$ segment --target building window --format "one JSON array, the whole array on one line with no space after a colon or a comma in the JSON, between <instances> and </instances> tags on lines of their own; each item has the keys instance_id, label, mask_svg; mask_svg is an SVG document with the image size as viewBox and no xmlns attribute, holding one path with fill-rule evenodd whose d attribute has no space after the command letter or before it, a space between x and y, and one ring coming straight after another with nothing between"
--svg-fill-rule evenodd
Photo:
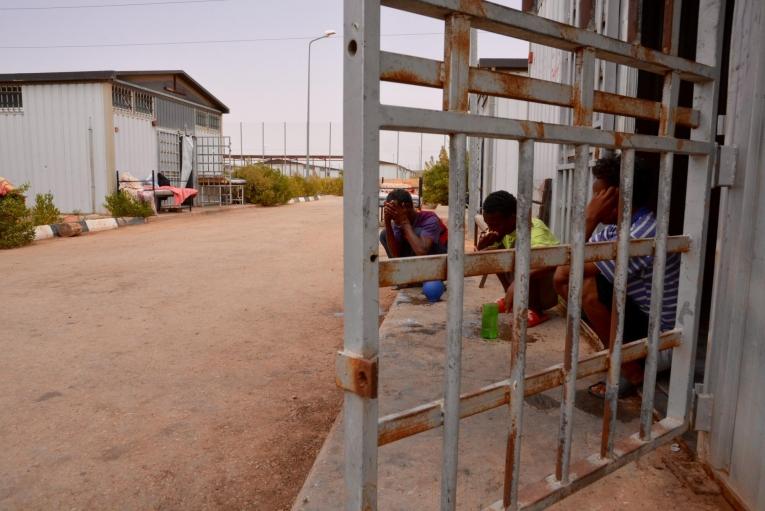
<instances>
[{"instance_id":1,"label":"building window","mask_svg":"<svg viewBox=\"0 0 765 511\"><path fill-rule=\"evenodd\" d=\"M196 113L196 125L202 127L208 127L208 117L207 112L199 110L197 110Z\"/></svg>"},{"instance_id":2,"label":"building window","mask_svg":"<svg viewBox=\"0 0 765 511\"><path fill-rule=\"evenodd\" d=\"M23 111L23 105L22 90L21 86L10 86L0 85L0 112L14 113Z\"/></svg>"},{"instance_id":3,"label":"building window","mask_svg":"<svg viewBox=\"0 0 765 511\"><path fill-rule=\"evenodd\" d=\"M131 90L127 88L114 85L113 88L113 107L123 109L132 110L132 94Z\"/></svg>"},{"instance_id":4,"label":"building window","mask_svg":"<svg viewBox=\"0 0 765 511\"><path fill-rule=\"evenodd\" d=\"M220 130L220 118L217 114L210 113L209 116L209 128L216 130Z\"/></svg>"},{"instance_id":5,"label":"building window","mask_svg":"<svg viewBox=\"0 0 765 511\"><path fill-rule=\"evenodd\" d=\"M215 130L220 130L220 116L214 113L204 111L200 110L196 110L196 125L200 127L209 128Z\"/></svg>"},{"instance_id":6,"label":"building window","mask_svg":"<svg viewBox=\"0 0 765 511\"><path fill-rule=\"evenodd\" d=\"M134 104L135 112L144 114L153 115L153 98L150 94L136 91L134 94Z\"/></svg>"}]
</instances>

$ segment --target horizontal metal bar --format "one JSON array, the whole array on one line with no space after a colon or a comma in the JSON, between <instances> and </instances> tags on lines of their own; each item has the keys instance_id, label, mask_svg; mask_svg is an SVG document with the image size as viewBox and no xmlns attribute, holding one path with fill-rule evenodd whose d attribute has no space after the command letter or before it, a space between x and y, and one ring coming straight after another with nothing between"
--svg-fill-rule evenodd
<instances>
[{"instance_id":1,"label":"horizontal metal bar","mask_svg":"<svg viewBox=\"0 0 765 511\"><path fill-rule=\"evenodd\" d=\"M714 151L714 143L639 134L605 131L596 128L567 126L556 124L433 110L387 105L380 105L380 129L384 130L439 134L463 133L469 136L515 140L532 139L540 142L577 145L581 144L616 149L632 148L638 151L706 155Z\"/></svg>"},{"instance_id":2,"label":"horizontal metal bar","mask_svg":"<svg viewBox=\"0 0 765 511\"><path fill-rule=\"evenodd\" d=\"M437 400L407 410L381 417L378 424L378 442L380 446L439 427L443 424L442 400ZM510 400L511 379L506 379L484 387L480 389L460 396L460 418L466 418L508 404ZM563 364L557 364L525 378L524 396L531 396L560 386L563 382ZM608 351L604 350L579 359L577 376L579 379L608 371ZM643 339L626 344L622 348L622 361L626 362L643 359L647 352L647 340ZM679 346L682 330L676 329L661 334L659 348L665 350Z\"/></svg>"},{"instance_id":3,"label":"horizontal metal bar","mask_svg":"<svg viewBox=\"0 0 765 511\"><path fill-rule=\"evenodd\" d=\"M544 509L632 461L683 434L688 429L688 424L675 418L666 418L653 425L652 432L654 440L647 442L642 441L636 433L618 442L615 447L615 459L602 458L596 453L571 465L571 479L569 484L565 486L554 480L552 475L542 480L522 488L520 494L519 509L523 511L535 511ZM488 507L485 511L493 511L504 510L501 500Z\"/></svg>"},{"instance_id":4,"label":"horizontal metal bar","mask_svg":"<svg viewBox=\"0 0 765 511\"><path fill-rule=\"evenodd\" d=\"M572 106L573 88L569 85L532 78L525 76L470 67L469 76L469 90L473 93L568 107ZM436 60L388 52L380 52L380 80L436 88L443 88L443 63ZM654 101L598 91L594 91L593 111L658 121L661 113L661 103ZM675 112L677 125L697 128L699 121L699 112L685 107L678 107Z\"/></svg>"},{"instance_id":5,"label":"horizontal metal bar","mask_svg":"<svg viewBox=\"0 0 765 511\"><path fill-rule=\"evenodd\" d=\"M586 30L490 2L478 0L382 0L380 5L435 18L444 19L451 13L458 12L470 15L472 28L508 36L568 51L572 51L582 47L589 47L593 49L597 58L633 67L661 75L674 69L679 72L682 79L694 82L706 82L717 78L718 72L716 68L660 52L643 46L635 45Z\"/></svg>"},{"instance_id":6,"label":"horizontal metal bar","mask_svg":"<svg viewBox=\"0 0 765 511\"><path fill-rule=\"evenodd\" d=\"M435 280L445 280L447 271L447 255L433 255L416 257L389 259L379 262L379 286L384 287ZM515 249L465 253L465 277L513 271ZM560 245L560 246L532 248L531 255L531 269L550 267L570 264L570 245ZM592 262L615 259L617 251L617 241L612 242L590 243L585 246L585 262ZM650 238L630 240L629 253L630 257L641 256L649 256L654 254L654 240ZM669 236L667 240L667 253L683 253L691 249L691 238L684 236Z\"/></svg>"}]
</instances>

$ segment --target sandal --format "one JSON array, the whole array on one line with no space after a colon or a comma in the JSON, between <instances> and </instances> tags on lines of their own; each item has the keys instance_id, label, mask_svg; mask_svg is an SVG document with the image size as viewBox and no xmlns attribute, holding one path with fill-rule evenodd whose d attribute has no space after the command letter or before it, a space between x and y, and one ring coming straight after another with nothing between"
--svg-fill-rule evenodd
<instances>
[{"instance_id":1,"label":"sandal","mask_svg":"<svg viewBox=\"0 0 765 511\"><path fill-rule=\"evenodd\" d=\"M543 312L539 313L529 308L527 318L527 328L532 328L548 320L549 320L549 316L548 316Z\"/></svg>"},{"instance_id":2,"label":"sandal","mask_svg":"<svg viewBox=\"0 0 765 511\"><path fill-rule=\"evenodd\" d=\"M630 381L620 376L618 391L618 399L622 399L634 395L638 390L636 385L631 383ZM601 381L588 386L588 392L591 396L605 401L606 381Z\"/></svg>"}]
</instances>

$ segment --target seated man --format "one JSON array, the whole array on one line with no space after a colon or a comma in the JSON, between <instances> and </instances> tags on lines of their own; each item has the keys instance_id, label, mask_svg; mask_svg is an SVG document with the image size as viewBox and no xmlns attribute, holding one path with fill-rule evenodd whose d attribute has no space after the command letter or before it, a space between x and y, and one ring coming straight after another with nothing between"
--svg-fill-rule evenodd
<instances>
[{"instance_id":1,"label":"seated man","mask_svg":"<svg viewBox=\"0 0 765 511\"><path fill-rule=\"evenodd\" d=\"M447 228L434 211L415 211L412 198L409 192L403 189L395 189L388 194L384 207L384 228L380 234L380 240L389 258L420 256L446 253L448 239Z\"/></svg>"},{"instance_id":2,"label":"seated man","mask_svg":"<svg viewBox=\"0 0 765 511\"><path fill-rule=\"evenodd\" d=\"M508 249L515 247L516 233L516 216L517 206L515 197L506 191L496 191L487 196L483 205L483 218L489 229L481 235L477 245L477 250ZM533 327L548 319L543 311L557 304L557 297L553 285L554 267L533 269L530 273L529 288L528 327ZM531 248L558 245L559 241L540 218L531 218ZM511 273L498 273L497 275L506 292L504 300L500 300L500 309L510 313L513 308L514 279Z\"/></svg>"},{"instance_id":3,"label":"seated man","mask_svg":"<svg viewBox=\"0 0 765 511\"><path fill-rule=\"evenodd\" d=\"M586 209L585 238L592 242L617 241L618 217L620 157L611 157L598 160L593 169L593 196ZM585 263L582 293L582 310L587 321L606 346L610 343L612 298L615 269L615 260ZM652 282L653 256L631 257L628 266L628 278L623 341L628 342L645 338L647 334ZM656 230L656 218L652 210L652 205L655 186L650 177L652 170L641 157L635 160L633 198L630 237L634 239L654 237ZM680 258L678 254L667 254L662 311L661 330L668 330L674 327L680 267ZM634 390L634 386L642 382L642 365L636 361L622 365L622 380L619 391L621 398ZM555 286L559 295L568 300L569 266L558 268L555 277ZM590 393L601 398L605 392L605 383L598 383L590 387ZM597 231L598 224L603 226Z\"/></svg>"}]
</instances>

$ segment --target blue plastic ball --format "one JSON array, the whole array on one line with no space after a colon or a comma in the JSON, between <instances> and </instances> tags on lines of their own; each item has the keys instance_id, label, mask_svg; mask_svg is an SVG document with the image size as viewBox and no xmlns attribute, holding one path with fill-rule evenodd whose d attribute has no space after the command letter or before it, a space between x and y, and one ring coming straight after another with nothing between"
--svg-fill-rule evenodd
<instances>
[{"instance_id":1,"label":"blue plastic ball","mask_svg":"<svg viewBox=\"0 0 765 511\"><path fill-rule=\"evenodd\" d=\"M429 302L434 303L440 300L441 297L445 290L445 287L443 282L439 280L432 281L428 281L423 284L422 289L423 294L425 295Z\"/></svg>"}]
</instances>

